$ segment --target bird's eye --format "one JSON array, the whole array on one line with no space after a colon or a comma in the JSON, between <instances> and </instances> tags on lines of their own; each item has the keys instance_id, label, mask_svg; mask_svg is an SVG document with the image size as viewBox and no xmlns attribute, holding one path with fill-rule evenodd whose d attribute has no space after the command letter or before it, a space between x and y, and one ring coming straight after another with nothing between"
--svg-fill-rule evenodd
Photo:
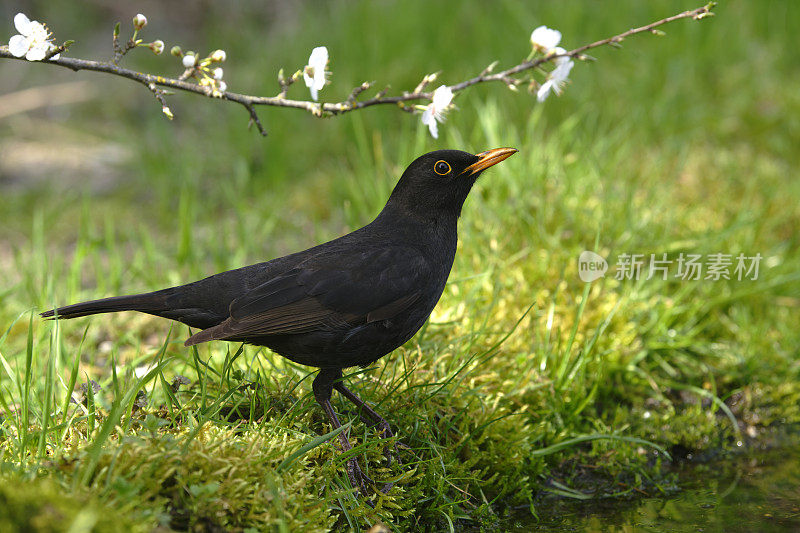
<instances>
[{"instance_id":1,"label":"bird's eye","mask_svg":"<svg viewBox=\"0 0 800 533\"><path fill-rule=\"evenodd\" d=\"M451 172L451 167L447 162L443 160L438 160L434 166L434 170L437 174L442 176L446 175Z\"/></svg>"}]
</instances>

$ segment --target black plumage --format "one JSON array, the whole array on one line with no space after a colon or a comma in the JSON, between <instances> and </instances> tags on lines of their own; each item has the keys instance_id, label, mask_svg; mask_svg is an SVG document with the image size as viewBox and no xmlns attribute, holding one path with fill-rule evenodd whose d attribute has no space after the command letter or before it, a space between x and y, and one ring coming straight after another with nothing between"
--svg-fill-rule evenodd
<instances>
[{"instance_id":1,"label":"black plumage","mask_svg":"<svg viewBox=\"0 0 800 533\"><path fill-rule=\"evenodd\" d=\"M500 148L475 155L457 150L439 150L419 157L407 167L382 211L371 223L347 235L294 254L212 276L195 282L144 294L108 298L71 305L42 313L43 317L73 318L100 313L133 310L175 320L201 330L185 341L188 346L212 340L237 341L266 346L293 361L321 369L313 384L314 394L335 427L341 426L329 402L334 387L361 409L362 416L391 436L388 423L341 383L342 368L369 365L409 340L427 319L441 295L452 266L457 246L457 221L466 198L480 172L517 152L511 148ZM351 482L363 489L367 480L354 458L347 464ZM349 441L340 433L343 448L349 449Z\"/></svg>"}]
</instances>

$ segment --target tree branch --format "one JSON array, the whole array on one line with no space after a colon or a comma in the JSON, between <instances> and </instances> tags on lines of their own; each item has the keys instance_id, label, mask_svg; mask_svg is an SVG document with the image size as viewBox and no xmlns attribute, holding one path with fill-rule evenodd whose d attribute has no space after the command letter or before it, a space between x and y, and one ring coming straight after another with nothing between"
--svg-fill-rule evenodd
<instances>
[{"instance_id":1,"label":"tree branch","mask_svg":"<svg viewBox=\"0 0 800 533\"><path fill-rule=\"evenodd\" d=\"M279 73L280 93L273 97L248 95L228 91L215 93L207 87L186 81L186 77L174 78L144 73L118 66L115 62L104 62L66 57L52 59L52 55L66 50L66 43L50 53L49 57L39 63L56 65L76 71L86 70L104 73L126 78L143 85L154 94L169 116L163 91L159 87L169 88L209 97L213 96L242 105L262 135L267 134L256 114L255 106L269 106L299 109L320 117L338 115L378 105L396 105L405 111L414 112L414 107L405 105L410 102L431 101L434 93L424 90L435 79L435 75L426 76L414 90L397 95L387 96L388 88L367 99L358 101L358 97L372 86L372 82L366 82L354 88L344 101L323 103L306 100L297 100L285 98L289 87L295 81L294 77L286 81ZM699 20L713 15L714 1L704 6L682 12L644 26L632 29L611 37L578 47L561 54L551 54L522 62L503 71L492 73L495 63L484 69L479 75L450 86L454 94L481 83L500 82L513 89L527 80L514 77L521 73L534 69L559 57L567 57L579 60L590 60L583 52L606 45L617 45L627 37L646 32L656 33L657 27L682 19ZM4 44L0 49L0 58L25 60L11 54Z\"/></svg>"}]
</instances>

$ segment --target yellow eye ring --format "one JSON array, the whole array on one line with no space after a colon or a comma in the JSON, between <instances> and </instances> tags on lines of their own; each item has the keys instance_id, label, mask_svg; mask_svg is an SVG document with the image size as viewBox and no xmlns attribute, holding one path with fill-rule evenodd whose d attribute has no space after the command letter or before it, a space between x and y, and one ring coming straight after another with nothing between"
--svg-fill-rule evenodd
<instances>
[{"instance_id":1,"label":"yellow eye ring","mask_svg":"<svg viewBox=\"0 0 800 533\"><path fill-rule=\"evenodd\" d=\"M445 160L440 160L435 163L433 168L435 172L439 175L443 176L449 174L451 171L451 167Z\"/></svg>"}]
</instances>

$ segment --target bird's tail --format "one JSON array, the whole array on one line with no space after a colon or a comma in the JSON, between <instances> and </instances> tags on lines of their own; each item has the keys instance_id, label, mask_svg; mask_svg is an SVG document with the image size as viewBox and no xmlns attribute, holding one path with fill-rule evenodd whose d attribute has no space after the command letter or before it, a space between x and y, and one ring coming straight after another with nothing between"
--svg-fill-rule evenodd
<instances>
[{"instance_id":1,"label":"bird's tail","mask_svg":"<svg viewBox=\"0 0 800 533\"><path fill-rule=\"evenodd\" d=\"M57 308L41 313L43 318L51 318L68 319L103 313L133 310L153 314L157 314L165 309L166 301L166 295L163 290L149 293L114 297L84 302Z\"/></svg>"}]
</instances>

